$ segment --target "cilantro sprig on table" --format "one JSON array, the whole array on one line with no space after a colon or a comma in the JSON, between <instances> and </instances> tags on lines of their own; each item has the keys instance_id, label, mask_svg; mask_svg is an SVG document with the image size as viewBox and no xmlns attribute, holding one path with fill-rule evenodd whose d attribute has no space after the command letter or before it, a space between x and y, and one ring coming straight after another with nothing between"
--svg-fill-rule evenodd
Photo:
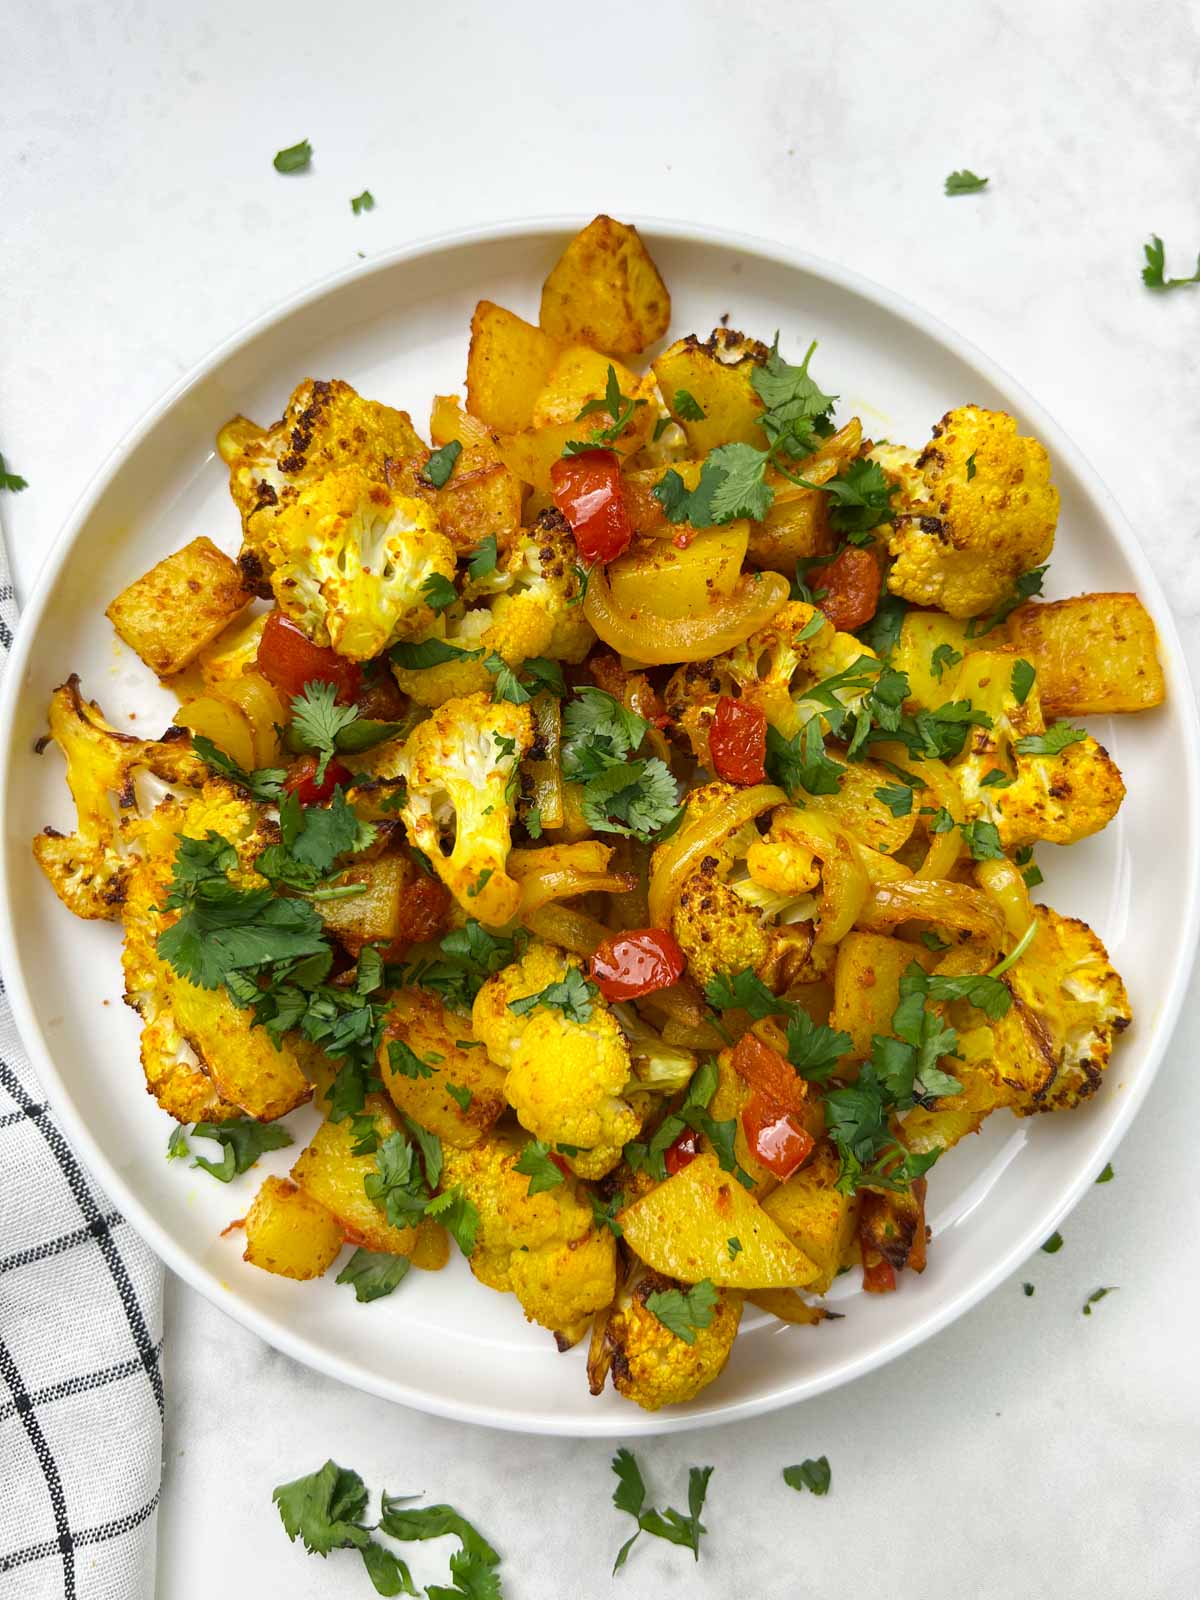
<instances>
[{"instance_id":1,"label":"cilantro sprig on table","mask_svg":"<svg viewBox=\"0 0 1200 1600\"><path fill-rule=\"evenodd\" d=\"M1196 272L1189 277L1165 277L1165 248L1162 240L1156 233L1143 248L1145 263L1142 269L1142 280L1146 287L1156 291L1168 291L1191 285L1200 284L1200 254L1198 254Z\"/></svg>"},{"instance_id":2,"label":"cilantro sprig on table","mask_svg":"<svg viewBox=\"0 0 1200 1600\"><path fill-rule=\"evenodd\" d=\"M662 1512L645 1506L647 1491L637 1460L627 1448L620 1448L612 1460L612 1469L619 1481L612 1497L614 1506L632 1517L638 1526L619 1551L613 1566L614 1575L623 1567L634 1544L642 1532L692 1550L695 1561L699 1560L700 1539L707 1531L700 1520L713 1470L711 1466L690 1468L688 1484L688 1515L670 1507Z\"/></svg>"},{"instance_id":3,"label":"cilantro sprig on table","mask_svg":"<svg viewBox=\"0 0 1200 1600\"><path fill-rule=\"evenodd\" d=\"M377 1593L384 1596L420 1596L406 1562L374 1536L380 1533L401 1543L455 1535L461 1547L449 1558L451 1586L431 1585L424 1590L429 1600L502 1600L498 1553L469 1521L449 1505L409 1506L410 1496L394 1496L382 1491L379 1523L367 1523L368 1492L360 1475L329 1460L317 1471L277 1487L272 1494L289 1540L300 1539L307 1551L325 1557L337 1549L357 1549Z\"/></svg>"}]
</instances>

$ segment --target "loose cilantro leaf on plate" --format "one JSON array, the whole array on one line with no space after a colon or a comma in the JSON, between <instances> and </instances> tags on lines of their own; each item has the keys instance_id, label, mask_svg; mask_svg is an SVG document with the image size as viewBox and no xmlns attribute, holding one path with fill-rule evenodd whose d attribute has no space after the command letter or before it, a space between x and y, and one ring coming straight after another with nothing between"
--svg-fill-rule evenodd
<instances>
[{"instance_id":1,"label":"loose cilantro leaf on plate","mask_svg":"<svg viewBox=\"0 0 1200 1600\"><path fill-rule=\"evenodd\" d=\"M567 442L562 453L568 456L615 444L628 426L636 410L646 405L646 399L628 397L621 392L614 366L610 364L607 370L605 396L587 401L574 420L581 421L590 415L601 413L608 414L610 426L593 429L587 440Z\"/></svg>"},{"instance_id":2,"label":"loose cilantro leaf on plate","mask_svg":"<svg viewBox=\"0 0 1200 1600\"><path fill-rule=\"evenodd\" d=\"M706 1279L686 1290L674 1289L653 1292L645 1297L646 1308L670 1331L689 1345L693 1344L697 1333L710 1327L717 1302L717 1292L710 1280Z\"/></svg>"},{"instance_id":3,"label":"loose cilantro leaf on plate","mask_svg":"<svg viewBox=\"0 0 1200 1600\"><path fill-rule=\"evenodd\" d=\"M363 1248L357 1248L334 1282L353 1286L358 1303L368 1303L391 1294L408 1274L411 1264L406 1256L373 1252Z\"/></svg>"},{"instance_id":4,"label":"loose cilantro leaf on plate","mask_svg":"<svg viewBox=\"0 0 1200 1600\"><path fill-rule=\"evenodd\" d=\"M387 1046L389 1065L403 1076L412 1080L426 1079L432 1076L434 1068L417 1055L403 1039L390 1039Z\"/></svg>"},{"instance_id":5,"label":"loose cilantro leaf on plate","mask_svg":"<svg viewBox=\"0 0 1200 1600\"><path fill-rule=\"evenodd\" d=\"M227 1183L250 1169L264 1152L289 1146L293 1143L291 1135L280 1124L259 1122L247 1117L222 1123L198 1122L192 1130L193 1137L215 1140L223 1147L222 1161L216 1163L197 1155L191 1165L201 1168L223 1183Z\"/></svg>"},{"instance_id":6,"label":"loose cilantro leaf on plate","mask_svg":"<svg viewBox=\"0 0 1200 1600\"><path fill-rule=\"evenodd\" d=\"M374 197L369 190L364 190L359 195L352 197L350 202L353 214L356 215L373 210L375 205Z\"/></svg>"},{"instance_id":7,"label":"loose cilantro leaf on plate","mask_svg":"<svg viewBox=\"0 0 1200 1600\"><path fill-rule=\"evenodd\" d=\"M1142 282L1152 290L1165 291L1200 283L1200 255L1198 255L1196 272L1187 278L1165 278L1165 249L1160 236L1152 235L1150 242L1143 246L1145 264L1142 269Z\"/></svg>"},{"instance_id":8,"label":"loose cilantro leaf on plate","mask_svg":"<svg viewBox=\"0 0 1200 1600\"><path fill-rule=\"evenodd\" d=\"M474 1203L465 1193L461 1186L455 1186L433 1198L426 1207L425 1214L444 1225L455 1240L463 1254L469 1257L473 1251L480 1222L480 1215Z\"/></svg>"},{"instance_id":9,"label":"loose cilantro leaf on plate","mask_svg":"<svg viewBox=\"0 0 1200 1600\"><path fill-rule=\"evenodd\" d=\"M1085 740L1087 736L1085 730L1062 723L1054 723L1042 733L1023 736L1014 743L1017 754L1032 755L1057 755L1070 745Z\"/></svg>"},{"instance_id":10,"label":"loose cilantro leaf on plate","mask_svg":"<svg viewBox=\"0 0 1200 1600\"><path fill-rule=\"evenodd\" d=\"M1111 1162L1109 1161L1095 1181L1098 1185L1110 1182L1115 1176Z\"/></svg>"},{"instance_id":11,"label":"loose cilantro leaf on plate","mask_svg":"<svg viewBox=\"0 0 1200 1600\"><path fill-rule=\"evenodd\" d=\"M609 765L624 762L641 744L649 725L642 717L627 709L612 695L598 688L580 687L563 707L563 776L570 781L586 781Z\"/></svg>"},{"instance_id":12,"label":"loose cilantro leaf on plate","mask_svg":"<svg viewBox=\"0 0 1200 1600\"><path fill-rule=\"evenodd\" d=\"M799 1464L784 1468L782 1474L784 1482L790 1487L800 1492L807 1488L813 1495L823 1496L828 1493L831 1483L831 1468L827 1457L823 1456L819 1458L809 1458Z\"/></svg>"},{"instance_id":13,"label":"loose cilantro leaf on plate","mask_svg":"<svg viewBox=\"0 0 1200 1600\"><path fill-rule=\"evenodd\" d=\"M551 1157L549 1145L538 1139L528 1140L519 1158L513 1165L513 1170L529 1177L527 1193L530 1197L564 1184L565 1178L562 1169Z\"/></svg>"},{"instance_id":14,"label":"loose cilantro leaf on plate","mask_svg":"<svg viewBox=\"0 0 1200 1600\"><path fill-rule=\"evenodd\" d=\"M952 196L979 192L984 189L990 180L986 177L979 177L969 169L963 169L952 172L945 180L945 195Z\"/></svg>"},{"instance_id":15,"label":"loose cilantro leaf on plate","mask_svg":"<svg viewBox=\"0 0 1200 1600\"><path fill-rule=\"evenodd\" d=\"M528 703L536 693L545 691L561 698L568 692L558 663L542 657L527 658L517 670L509 667L500 655L491 652L484 659L484 665L495 678L494 698L498 701L507 701L518 705Z\"/></svg>"},{"instance_id":16,"label":"loose cilantro leaf on plate","mask_svg":"<svg viewBox=\"0 0 1200 1600\"><path fill-rule=\"evenodd\" d=\"M1061 1250L1063 1243L1063 1237L1060 1232L1056 1231L1041 1245L1042 1251L1049 1254L1054 1254Z\"/></svg>"},{"instance_id":17,"label":"loose cilantro leaf on plate","mask_svg":"<svg viewBox=\"0 0 1200 1600\"><path fill-rule=\"evenodd\" d=\"M462 449L460 440L452 440L432 452L423 469L423 475L435 489L441 489L448 482Z\"/></svg>"},{"instance_id":18,"label":"loose cilantro leaf on plate","mask_svg":"<svg viewBox=\"0 0 1200 1600\"><path fill-rule=\"evenodd\" d=\"M1029 1282L1024 1282L1022 1285L1023 1294L1027 1297L1032 1297L1035 1292L1035 1286Z\"/></svg>"},{"instance_id":19,"label":"loose cilantro leaf on plate","mask_svg":"<svg viewBox=\"0 0 1200 1600\"><path fill-rule=\"evenodd\" d=\"M801 1006L793 1006L786 1028L788 1060L800 1076L812 1082L824 1082L829 1078L841 1059L851 1049L852 1041L849 1033L815 1022Z\"/></svg>"},{"instance_id":20,"label":"loose cilantro leaf on plate","mask_svg":"<svg viewBox=\"0 0 1200 1600\"><path fill-rule=\"evenodd\" d=\"M1022 658L1015 661L1011 675L1011 687L1014 697L1020 705L1025 703L1036 679L1036 670L1030 662Z\"/></svg>"},{"instance_id":21,"label":"loose cilantro leaf on plate","mask_svg":"<svg viewBox=\"0 0 1200 1600\"><path fill-rule=\"evenodd\" d=\"M773 1015L789 1015L789 1003L777 997L751 969L745 969L732 976L717 974L707 982L704 989L705 998L711 1006L722 1011L737 1009L743 1010L756 1020Z\"/></svg>"},{"instance_id":22,"label":"loose cilantro leaf on plate","mask_svg":"<svg viewBox=\"0 0 1200 1600\"><path fill-rule=\"evenodd\" d=\"M828 494L832 502L829 512L829 523L834 531L845 536L852 542L859 542L874 529L892 519L891 497L898 491L898 485L890 481L879 464L866 458L858 458L834 477L821 484L809 484L803 479L796 480L806 486Z\"/></svg>"},{"instance_id":23,"label":"loose cilantro leaf on plate","mask_svg":"<svg viewBox=\"0 0 1200 1600\"><path fill-rule=\"evenodd\" d=\"M589 779L584 786L581 807L584 818L595 832L612 832L649 841L661 837L682 815L676 780L664 762L656 757L610 766Z\"/></svg>"},{"instance_id":24,"label":"loose cilantro leaf on plate","mask_svg":"<svg viewBox=\"0 0 1200 1600\"><path fill-rule=\"evenodd\" d=\"M445 1082L445 1089L462 1111L466 1112L470 1107L473 1100L473 1091L468 1087L449 1082Z\"/></svg>"},{"instance_id":25,"label":"loose cilantro leaf on plate","mask_svg":"<svg viewBox=\"0 0 1200 1600\"><path fill-rule=\"evenodd\" d=\"M913 790L906 785L898 784L881 787L874 790L874 797L886 805L895 818L911 815L913 804Z\"/></svg>"},{"instance_id":26,"label":"loose cilantro leaf on plate","mask_svg":"<svg viewBox=\"0 0 1200 1600\"><path fill-rule=\"evenodd\" d=\"M17 474L10 472L5 465L4 457L0 453L0 491L20 492L28 487L27 480Z\"/></svg>"},{"instance_id":27,"label":"loose cilantro leaf on plate","mask_svg":"<svg viewBox=\"0 0 1200 1600\"><path fill-rule=\"evenodd\" d=\"M471 580L476 581L488 576L495 570L498 564L498 547L496 535L490 534L480 540L468 565L468 575Z\"/></svg>"},{"instance_id":28,"label":"loose cilantro leaf on plate","mask_svg":"<svg viewBox=\"0 0 1200 1600\"><path fill-rule=\"evenodd\" d=\"M436 613L442 613L457 603L459 595L452 581L440 573L433 573L424 582L421 592L426 604Z\"/></svg>"},{"instance_id":29,"label":"loose cilantro leaf on plate","mask_svg":"<svg viewBox=\"0 0 1200 1600\"><path fill-rule=\"evenodd\" d=\"M978 861L1004 859L1004 853L996 826L989 822L980 820L971 822L965 822L959 825L971 858Z\"/></svg>"},{"instance_id":30,"label":"loose cilantro leaf on plate","mask_svg":"<svg viewBox=\"0 0 1200 1600\"><path fill-rule=\"evenodd\" d=\"M845 767L827 756L819 717L813 715L795 735L788 739L773 726L768 725L766 737L766 768L769 776L793 797L799 789L813 796L838 794L840 787L840 779Z\"/></svg>"},{"instance_id":31,"label":"loose cilantro leaf on plate","mask_svg":"<svg viewBox=\"0 0 1200 1600\"><path fill-rule=\"evenodd\" d=\"M623 1238L623 1229L616 1219L625 1202L624 1191L617 1191L611 1198L604 1200L590 1187L585 1187L584 1192L590 1202L593 1214L593 1224L598 1229L607 1227L617 1239Z\"/></svg>"},{"instance_id":32,"label":"loose cilantro leaf on plate","mask_svg":"<svg viewBox=\"0 0 1200 1600\"><path fill-rule=\"evenodd\" d=\"M383 1140L375 1154L375 1169L363 1178L363 1187L367 1195L384 1214L389 1225L402 1228L414 1226L423 1218L430 1195L424 1172L416 1157L416 1146L398 1129Z\"/></svg>"},{"instance_id":33,"label":"loose cilantro leaf on plate","mask_svg":"<svg viewBox=\"0 0 1200 1600\"><path fill-rule=\"evenodd\" d=\"M538 993L529 995L508 1003L508 1009L518 1015L525 1015L539 1005L561 1010L570 1021L585 1023L591 1019L593 1003L599 992L596 985L584 977L579 968L571 967L567 971L563 980L551 984Z\"/></svg>"},{"instance_id":34,"label":"loose cilantro leaf on plate","mask_svg":"<svg viewBox=\"0 0 1200 1600\"><path fill-rule=\"evenodd\" d=\"M487 978L519 958L527 943L528 935L521 929L511 935L495 934L474 919L469 919L463 927L447 933L439 944L439 957L416 962L401 969L400 980L438 993L450 1006L468 1012L478 992Z\"/></svg>"},{"instance_id":35,"label":"loose cilantro leaf on plate","mask_svg":"<svg viewBox=\"0 0 1200 1600\"><path fill-rule=\"evenodd\" d=\"M168 1141L166 1155L168 1160L182 1159L191 1153L186 1136L186 1127L180 1124L173 1129Z\"/></svg>"},{"instance_id":36,"label":"loose cilantro leaf on plate","mask_svg":"<svg viewBox=\"0 0 1200 1600\"><path fill-rule=\"evenodd\" d=\"M731 1236L726 1241L727 1249L730 1260L735 1259L737 1255L741 1252L743 1247L740 1239L735 1236Z\"/></svg>"},{"instance_id":37,"label":"loose cilantro leaf on plate","mask_svg":"<svg viewBox=\"0 0 1200 1600\"><path fill-rule=\"evenodd\" d=\"M858 631L857 636L882 660L889 659L899 639L904 618L909 608L908 603L899 596L884 592L881 597L874 616L871 621Z\"/></svg>"},{"instance_id":38,"label":"loose cilantro leaf on plate","mask_svg":"<svg viewBox=\"0 0 1200 1600\"><path fill-rule=\"evenodd\" d=\"M292 146L279 150L273 158L273 166L279 173L288 174L306 170L310 165L313 153L309 140L305 139Z\"/></svg>"},{"instance_id":39,"label":"loose cilantro leaf on plate","mask_svg":"<svg viewBox=\"0 0 1200 1600\"><path fill-rule=\"evenodd\" d=\"M705 420L706 414L700 405L689 391L684 388L676 391L671 409L677 418L689 421L698 421Z\"/></svg>"}]
</instances>

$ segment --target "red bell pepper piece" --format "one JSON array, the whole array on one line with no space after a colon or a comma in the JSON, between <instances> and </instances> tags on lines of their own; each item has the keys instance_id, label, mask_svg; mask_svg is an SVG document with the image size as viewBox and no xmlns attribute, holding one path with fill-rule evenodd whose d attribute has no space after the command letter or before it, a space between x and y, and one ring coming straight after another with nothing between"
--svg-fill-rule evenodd
<instances>
[{"instance_id":1,"label":"red bell pepper piece","mask_svg":"<svg viewBox=\"0 0 1200 1600\"><path fill-rule=\"evenodd\" d=\"M591 959L590 976L606 999L614 1001L630 1000L678 982L687 961L673 935L663 929L649 928L612 935L598 946Z\"/></svg>"},{"instance_id":2,"label":"red bell pepper piece","mask_svg":"<svg viewBox=\"0 0 1200 1600\"><path fill-rule=\"evenodd\" d=\"M608 450L592 450L557 460L551 468L550 476L555 504L571 526L581 559L588 566L610 562L624 553L632 540L633 528L623 494L619 461L615 453Z\"/></svg>"},{"instance_id":3,"label":"red bell pepper piece","mask_svg":"<svg viewBox=\"0 0 1200 1600\"><path fill-rule=\"evenodd\" d=\"M782 1181L786 1181L810 1157L815 1141L794 1114L775 1101L755 1091L743 1109L741 1119L747 1141L756 1159Z\"/></svg>"},{"instance_id":4,"label":"red bell pepper piece","mask_svg":"<svg viewBox=\"0 0 1200 1600\"><path fill-rule=\"evenodd\" d=\"M361 684L361 670L358 664L332 650L313 644L300 628L280 611L275 609L268 617L257 650L257 667L288 700L302 693L307 682L318 681L334 684L339 703L348 704L356 698Z\"/></svg>"},{"instance_id":5,"label":"red bell pepper piece","mask_svg":"<svg viewBox=\"0 0 1200 1600\"><path fill-rule=\"evenodd\" d=\"M765 714L758 708L723 695L719 700L709 732L709 746L715 772L721 779L740 785L762 784L766 781L765 761L767 721Z\"/></svg>"}]
</instances>

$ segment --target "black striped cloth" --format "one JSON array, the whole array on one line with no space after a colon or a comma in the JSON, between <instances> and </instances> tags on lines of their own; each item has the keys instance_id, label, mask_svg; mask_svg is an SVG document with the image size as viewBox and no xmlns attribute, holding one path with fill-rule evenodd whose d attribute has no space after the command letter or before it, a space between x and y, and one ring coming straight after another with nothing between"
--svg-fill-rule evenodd
<instances>
[{"instance_id":1,"label":"black striped cloth","mask_svg":"<svg viewBox=\"0 0 1200 1600\"><path fill-rule=\"evenodd\" d=\"M0 989L0 1600L149 1600L154 1587L156 1509L159 1495L164 1397L160 1368L162 1268L76 1159L49 1109L18 1038L7 998ZM0 540L0 671L11 644L16 615L14 592Z\"/></svg>"}]
</instances>

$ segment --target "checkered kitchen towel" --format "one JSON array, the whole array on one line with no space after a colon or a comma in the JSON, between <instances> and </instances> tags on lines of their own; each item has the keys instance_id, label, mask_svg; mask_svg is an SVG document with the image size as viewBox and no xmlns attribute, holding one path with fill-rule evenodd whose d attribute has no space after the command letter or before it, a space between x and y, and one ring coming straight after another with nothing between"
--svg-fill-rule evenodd
<instances>
[{"instance_id":1,"label":"checkered kitchen towel","mask_svg":"<svg viewBox=\"0 0 1200 1600\"><path fill-rule=\"evenodd\" d=\"M6 995L0 987L0 1600L150 1600L154 1585L156 1509L159 1495L164 1397L160 1369L162 1268L84 1170L51 1114L18 1037ZM0 538L0 671L11 645L17 615L13 585Z\"/></svg>"}]
</instances>

